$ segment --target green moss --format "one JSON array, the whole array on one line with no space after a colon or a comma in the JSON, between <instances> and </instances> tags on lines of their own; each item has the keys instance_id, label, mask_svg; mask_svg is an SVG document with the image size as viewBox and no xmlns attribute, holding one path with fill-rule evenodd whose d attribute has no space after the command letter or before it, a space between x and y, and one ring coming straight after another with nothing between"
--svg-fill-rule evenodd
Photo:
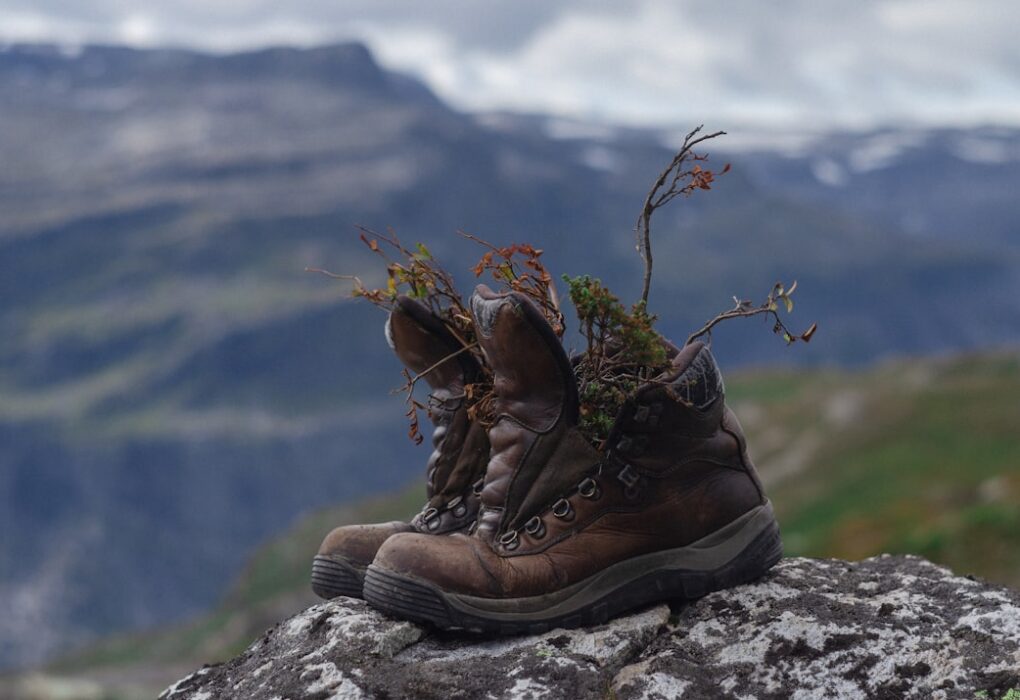
<instances>
[{"instance_id":1,"label":"green moss","mask_svg":"<svg viewBox=\"0 0 1020 700\"><path fill-rule=\"evenodd\" d=\"M564 276L571 301L578 315L581 331L587 342L585 354L575 366L580 402L580 430L595 446L600 446L608 436L615 419L626 400L641 382L641 377L652 377L662 372L667 366L666 350L661 337L653 328L656 317L648 313L644 302L638 302L628 310L599 280L586 275L575 277Z\"/></svg>"}]
</instances>

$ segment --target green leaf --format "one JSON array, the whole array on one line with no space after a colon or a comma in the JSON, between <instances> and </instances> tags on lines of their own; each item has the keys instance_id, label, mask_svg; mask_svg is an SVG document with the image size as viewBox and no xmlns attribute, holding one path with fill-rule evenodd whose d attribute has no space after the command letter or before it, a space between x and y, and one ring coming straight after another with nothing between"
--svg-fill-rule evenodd
<instances>
[{"instance_id":1,"label":"green leaf","mask_svg":"<svg viewBox=\"0 0 1020 700\"><path fill-rule=\"evenodd\" d=\"M432 260L433 256L427 248L423 243L419 242L416 247L419 254L424 259L428 260Z\"/></svg>"}]
</instances>

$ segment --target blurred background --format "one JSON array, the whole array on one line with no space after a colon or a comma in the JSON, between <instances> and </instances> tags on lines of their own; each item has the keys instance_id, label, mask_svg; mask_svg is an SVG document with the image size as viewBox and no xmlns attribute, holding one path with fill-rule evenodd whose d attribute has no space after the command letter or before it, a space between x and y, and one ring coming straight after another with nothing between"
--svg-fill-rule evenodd
<instances>
[{"instance_id":1,"label":"blurred background","mask_svg":"<svg viewBox=\"0 0 1020 700\"><path fill-rule=\"evenodd\" d=\"M312 602L306 573L322 534L342 522L404 516L418 510L426 449L406 440L398 365L383 340L383 312L349 298L346 284L304 272L309 265L380 280L381 265L357 242L356 223L425 242L469 291L478 251L455 234L461 228L495 242L533 242L556 273L598 275L625 300L638 298L641 272L632 229L645 193L686 132L700 124L729 132L706 147L715 166L733 165L715 188L661 211L654 223L655 272L650 304L663 333L679 341L738 297L761 300L776 280L799 281L792 327L820 326L813 342L788 348L762 322L736 320L719 329L713 345L782 523L788 554L858 558L885 552L910 552L1001 584L1020 586L1020 42L1020 5L1006 0L868 0L851 4L810 2L520 2L489 5L453 0L419 4L393 1L1 0L0 5L0 675L0 697L147 698L194 667L236 654L276 620Z\"/></svg>"}]
</instances>

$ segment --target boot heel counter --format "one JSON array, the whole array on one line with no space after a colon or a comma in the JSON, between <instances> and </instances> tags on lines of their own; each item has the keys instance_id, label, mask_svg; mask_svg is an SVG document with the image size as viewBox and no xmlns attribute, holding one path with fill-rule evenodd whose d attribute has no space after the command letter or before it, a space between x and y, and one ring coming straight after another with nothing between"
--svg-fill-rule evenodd
<instances>
[{"instance_id":1,"label":"boot heel counter","mask_svg":"<svg viewBox=\"0 0 1020 700\"><path fill-rule=\"evenodd\" d=\"M739 461L746 475L750 480L757 492L761 504L767 503L764 487L756 468L749 456L746 439L737 417L730 408L726 406L722 419L722 429L736 441Z\"/></svg>"}]
</instances>

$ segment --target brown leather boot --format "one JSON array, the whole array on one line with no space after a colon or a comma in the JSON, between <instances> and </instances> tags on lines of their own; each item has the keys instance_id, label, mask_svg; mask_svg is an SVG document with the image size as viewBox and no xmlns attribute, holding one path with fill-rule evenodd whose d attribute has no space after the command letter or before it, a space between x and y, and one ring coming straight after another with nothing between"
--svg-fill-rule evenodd
<instances>
[{"instance_id":1,"label":"brown leather boot","mask_svg":"<svg viewBox=\"0 0 1020 700\"><path fill-rule=\"evenodd\" d=\"M694 342L675 355L670 372L637 390L619 414L603 456L577 431L578 405L576 385L564 351L540 312L521 294L498 295L481 285L471 301L480 341L495 374L496 420L489 432L491 448L475 531L439 539L404 533L388 539L380 549L366 576L365 597L373 605L391 614L448 628L507 633L536 632L554 627L598 624L623 611L663 599L692 598L759 577L782 557L779 529L747 453L741 429L725 403L722 379L707 346Z\"/></svg>"},{"instance_id":2,"label":"brown leather boot","mask_svg":"<svg viewBox=\"0 0 1020 700\"><path fill-rule=\"evenodd\" d=\"M427 463L427 487L428 501L422 511L409 522L396 521L387 523L338 527L327 535L313 561L311 580L315 594L327 599L341 595L361 597L365 571L386 539L397 533L412 532L439 535L467 529L475 519L479 504L478 492L489 454L489 443L484 427L468 418L464 400L464 386L475 380L479 372L478 363L466 352L441 362L461 347L439 319L423 303L403 296L398 298L387 322L387 339L399 358L412 372L419 374L436 366L423 377L430 387L429 415L434 426L432 441L434 449Z\"/></svg>"}]
</instances>

